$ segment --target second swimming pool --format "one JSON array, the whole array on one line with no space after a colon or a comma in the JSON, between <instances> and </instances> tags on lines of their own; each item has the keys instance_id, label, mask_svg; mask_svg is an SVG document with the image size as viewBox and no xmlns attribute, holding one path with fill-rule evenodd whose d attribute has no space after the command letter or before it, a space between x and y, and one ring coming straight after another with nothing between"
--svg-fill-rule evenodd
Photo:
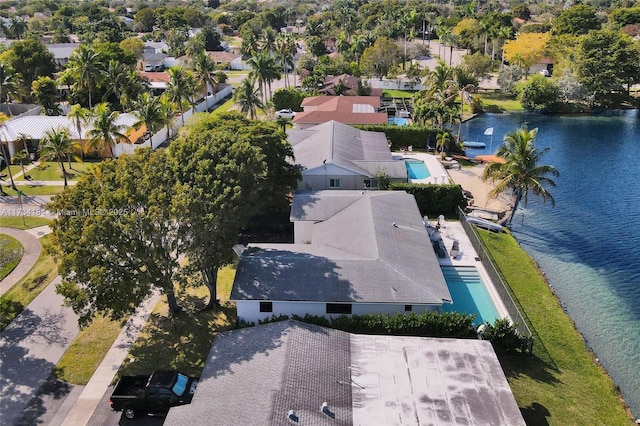
<instances>
[{"instance_id":1,"label":"second swimming pool","mask_svg":"<svg viewBox=\"0 0 640 426\"><path fill-rule=\"evenodd\" d=\"M500 318L496 308L476 267L469 267L442 267L442 271L453 300L453 304L443 304L443 311L448 312L457 312L471 314L475 314L474 326L478 326L487 322L493 324L495 320Z\"/></svg>"}]
</instances>

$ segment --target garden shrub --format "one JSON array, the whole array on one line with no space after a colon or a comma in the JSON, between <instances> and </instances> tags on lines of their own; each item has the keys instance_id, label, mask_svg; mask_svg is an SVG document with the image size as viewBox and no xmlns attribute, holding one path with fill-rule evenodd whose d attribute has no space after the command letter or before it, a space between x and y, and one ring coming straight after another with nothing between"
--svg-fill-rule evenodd
<instances>
[{"instance_id":1,"label":"garden shrub","mask_svg":"<svg viewBox=\"0 0 640 426\"><path fill-rule=\"evenodd\" d=\"M450 216L455 216L457 211L457 206L464 210L467 206L467 202L463 195L460 185L449 184L447 185L415 184L405 183L391 183L389 188L392 190L402 190L414 196L418 205L421 215L438 215L442 214Z\"/></svg>"},{"instance_id":2,"label":"garden shrub","mask_svg":"<svg viewBox=\"0 0 640 426\"><path fill-rule=\"evenodd\" d=\"M354 127L367 131L384 132L391 144L391 150L399 150L406 146L413 146L418 148L427 149L428 146L435 146L436 135L441 131L434 128L422 126L401 126L393 125L380 124L376 125L356 125Z\"/></svg>"},{"instance_id":3,"label":"garden shrub","mask_svg":"<svg viewBox=\"0 0 640 426\"><path fill-rule=\"evenodd\" d=\"M482 333L482 338L491 342L496 352L519 352L524 353L528 350L530 339L519 334L515 326L511 323L509 319L497 319L493 325L487 322Z\"/></svg>"}]
</instances>

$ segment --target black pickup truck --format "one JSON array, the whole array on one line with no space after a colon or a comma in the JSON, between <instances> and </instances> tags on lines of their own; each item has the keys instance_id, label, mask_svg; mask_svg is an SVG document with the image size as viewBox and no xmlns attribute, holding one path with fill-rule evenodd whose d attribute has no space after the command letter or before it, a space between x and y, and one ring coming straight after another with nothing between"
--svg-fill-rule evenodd
<instances>
[{"instance_id":1,"label":"black pickup truck","mask_svg":"<svg viewBox=\"0 0 640 426\"><path fill-rule=\"evenodd\" d=\"M150 375L124 376L119 379L110 398L110 407L116 411L123 411L126 418L131 419L142 413L153 415L165 415L171 407L190 403L199 379L187 376L176 371L168 370L159 370Z\"/></svg>"}]
</instances>

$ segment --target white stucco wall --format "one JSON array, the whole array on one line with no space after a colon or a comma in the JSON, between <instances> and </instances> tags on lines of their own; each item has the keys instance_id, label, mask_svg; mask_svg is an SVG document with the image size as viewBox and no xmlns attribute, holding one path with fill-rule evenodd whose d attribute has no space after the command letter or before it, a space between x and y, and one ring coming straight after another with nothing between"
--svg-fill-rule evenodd
<instances>
[{"instance_id":1,"label":"white stucco wall","mask_svg":"<svg viewBox=\"0 0 640 426\"><path fill-rule=\"evenodd\" d=\"M301 316L308 314L311 315L329 317L340 316L340 314L326 314L326 303L314 302L308 302L272 301L273 312L267 313L260 312L260 301L256 300L246 301L236 301L238 319L242 321L251 322L256 322L270 317L274 315L286 315L291 316L295 314ZM377 303L352 303L352 314L357 315L361 315L371 313L387 313L392 314L398 312L405 313L405 304ZM439 306L433 305L412 305L412 312L421 313L427 310L433 311L439 308Z\"/></svg>"},{"instance_id":2,"label":"white stucco wall","mask_svg":"<svg viewBox=\"0 0 640 426\"><path fill-rule=\"evenodd\" d=\"M294 221L294 244L304 244L309 243L312 239L313 226L314 222L310 221Z\"/></svg>"}]
</instances>

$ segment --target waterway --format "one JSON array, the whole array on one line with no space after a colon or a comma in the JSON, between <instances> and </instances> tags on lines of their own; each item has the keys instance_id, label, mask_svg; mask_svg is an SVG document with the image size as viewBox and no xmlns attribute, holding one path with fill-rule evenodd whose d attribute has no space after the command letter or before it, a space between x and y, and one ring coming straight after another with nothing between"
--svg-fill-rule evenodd
<instances>
[{"instance_id":1,"label":"waterway","mask_svg":"<svg viewBox=\"0 0 640 426\"><path fill-rule=\"evenodd\" d=\"M462 124L461 135L464 139L485 142L485 149L467 149L467 156L493 153L507 133L524 124L531 128L538 128L536 147L551 149L542 157L542 163L555 166L561 173L555 188L549 188L556 201L555 208L531 195L527 206L520 208L514 217L512 230L522 246L541 266L564 307L602 364L619 387L634 416L640 416L640 111L632 110L588 116L566 117L526 114L487 114ZM493 137L483 133L493 126Z\"/></svg>"}]
</instances>

